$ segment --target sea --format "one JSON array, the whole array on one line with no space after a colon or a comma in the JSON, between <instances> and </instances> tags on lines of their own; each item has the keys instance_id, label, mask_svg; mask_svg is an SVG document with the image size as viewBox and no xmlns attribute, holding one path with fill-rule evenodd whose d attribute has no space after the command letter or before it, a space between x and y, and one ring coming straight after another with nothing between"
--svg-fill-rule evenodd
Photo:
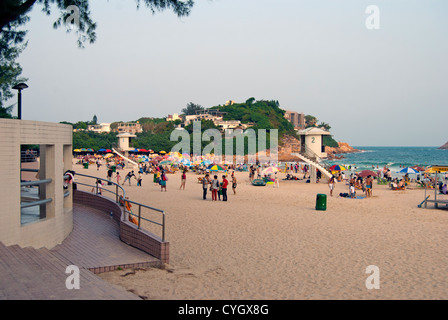
<instances>
[{"instance_id":1,"label":"sea","mask_svg":"<svg viewBox=\"0 0 448 320\"><path fill-rule=\"evenodd\" d=\"M343 154L341 155L345 158L337 160L327 161L327 163L348 166L358 171L367 169L372 170L382 169L385 165L393 172L397 172L403 168L410 167L417 165L423 167L434 165L448 165L448 150L442 150L437 147L380 147L354 146L354 148L359 150L362 152Z\"/></svg>"}]
</instances>

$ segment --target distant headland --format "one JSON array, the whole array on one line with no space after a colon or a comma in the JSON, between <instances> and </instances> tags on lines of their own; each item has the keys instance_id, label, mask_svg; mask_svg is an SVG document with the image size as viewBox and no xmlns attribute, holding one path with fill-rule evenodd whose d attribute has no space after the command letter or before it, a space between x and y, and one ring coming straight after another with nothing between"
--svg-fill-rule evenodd
<instances>
[{"instance_id":1,"label":"distant headland","mask_svg":"<svg viewBox=\"0 0 448 320\"><path fill-rule=\"evenodd\" d=\"M439 147L439 149L448 150L448 142L446 142L443 146Z\"/></svg>"}]
</instances>

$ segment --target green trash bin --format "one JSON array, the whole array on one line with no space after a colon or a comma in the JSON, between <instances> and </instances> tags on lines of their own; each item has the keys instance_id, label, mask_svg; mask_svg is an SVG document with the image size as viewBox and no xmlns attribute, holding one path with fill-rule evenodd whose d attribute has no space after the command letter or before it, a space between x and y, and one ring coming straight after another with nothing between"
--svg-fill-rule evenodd
<instances>
[{"instance_id":1,"label":"green trash bin","mask_svg":"<svg viewBox=\"0 0 448 320\"><path fill-rule=\"evenodd\" d=\"M112 172L114 172L115 174L116 170L116 166L114 165L112 166L111 167Z\"/></svg>"},{"instance_id":2,"label":"green trash bin","mask_svg":"<svg viewBox=\"0 0 448 320\"><path fill-rule=\"evenodd\" d=\"M325 194L317 194L316 201L316 210L325 211L326 209L327 199L327 195Z\"/></svg>"},{"instance_id":3,"label":"green trash bin","mask_svg":"<svg viewBox=\"0 0 448 320\"><path fill-rule=\"evenodd\" d=\"M87 162L84 163L84 168L87 169L88 169L89 165L89 163Z\"/></svg>"}]
</instances>

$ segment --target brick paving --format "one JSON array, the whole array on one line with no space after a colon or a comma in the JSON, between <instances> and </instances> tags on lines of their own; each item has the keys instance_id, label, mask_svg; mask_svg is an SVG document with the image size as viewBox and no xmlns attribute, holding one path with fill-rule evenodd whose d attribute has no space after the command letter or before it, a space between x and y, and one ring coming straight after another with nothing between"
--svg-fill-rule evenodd
<instances>
[{"instance_id":1,"label":"brick paving","mask_svg":"<svg viewBox=\"0 0 448 320\"><path fill-rule=\"evenodd\" d=\"M50 250L46 249L22 248L16 245L6 247L0 242L0 266L1 270L0 283L0 300L129 300L140 299L139 297L123 288L110 284L98 277L95 273L117 269L117 268L148 267L161 265L159 260L135 248L128 246L119 239L118 223L108 215L98 210L78 204L74 204L74 226L72 232L63 243ZM70 274L65 273L68 265L76 265L80 271L80 289L67 290L66 281Z\"/></svg>"}]
</instances>

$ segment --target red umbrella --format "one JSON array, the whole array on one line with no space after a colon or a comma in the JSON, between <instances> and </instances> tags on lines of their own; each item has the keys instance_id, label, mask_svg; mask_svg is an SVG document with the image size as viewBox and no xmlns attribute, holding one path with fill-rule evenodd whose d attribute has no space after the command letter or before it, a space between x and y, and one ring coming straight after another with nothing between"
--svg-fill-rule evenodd
<instances>
[{"instance_id":1,"label":"red umbrella","mask_svg":"<svg viewBox=\"0 0 448 320\"><path fill-rule=\"evenodd\" d=\"M410 167L418 171L425 171L425 168L423 168L419 166L415 165L417 166Z\"/></svg>"},{"instance_id":2,"label":"red umbrella","mask_svg":"<svg viewBox=\"0 0 448 320\"><path fill-rule=\"evenodd\" d=\"M364 170L358 173L358 175L362 177L366 177L370 175L373 176L375 176L376 178L377 175L378 174L373 171L369 170Z\"/></svg>"}]
</instances>

